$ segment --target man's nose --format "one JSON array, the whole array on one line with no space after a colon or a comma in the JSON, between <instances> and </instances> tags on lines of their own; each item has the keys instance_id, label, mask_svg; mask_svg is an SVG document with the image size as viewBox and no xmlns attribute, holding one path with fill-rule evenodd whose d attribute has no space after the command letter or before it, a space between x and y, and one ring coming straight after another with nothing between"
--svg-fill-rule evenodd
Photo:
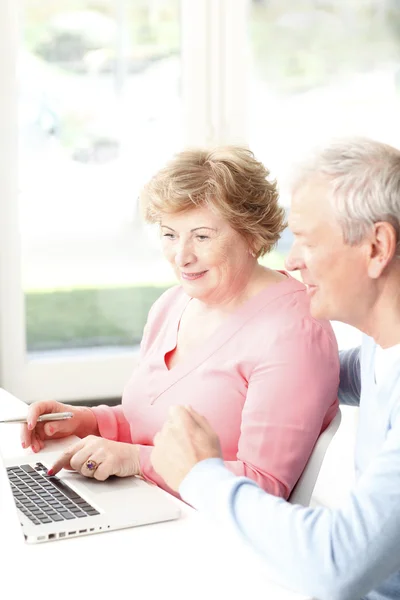
<instances>
[{"instance_id":1,"label":"man's nose","mask_svg":"<svg viewBox=\"0 0 400 600\"><path fill-rule=\"evenodd\" d=\"M300 270L304 268L304 262L295 244L294 244L288 254L285 260L285 266L288 271L293 271Z\"/></svg>"}]
</instances>

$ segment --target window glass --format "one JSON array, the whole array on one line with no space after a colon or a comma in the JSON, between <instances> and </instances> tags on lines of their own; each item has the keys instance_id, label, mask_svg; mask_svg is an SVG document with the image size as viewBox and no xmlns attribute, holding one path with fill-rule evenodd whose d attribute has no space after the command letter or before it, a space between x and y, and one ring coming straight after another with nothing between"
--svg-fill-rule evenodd
<instances>
[{"instance_id":1,"label":"window glass","mask_svg":"<svg viewBox=\"0 0 400 600\"><path fill-rule=\"evenodd\" d=\"M396 126L400 107L400 3L395 0L297 0L251 0L249 30L251 57L248 124L249 128L249 145L278 179L282 203L287 207L289 203L288 180L288 167L308 148L334 136L360 134L400 146L400 132ZM283 235L273 262L282 265L292 241L292 237L288 229ZM341 346L358 343L359 337L346 327L338 326Z\"/></svg>"},{"instance_id":2,"label":"window glass","mask_svg":"<svg viewBox=\"0 0 400 600\"><path fill-rule=\"evenodd\" d=\"M140 341L148 310L155 299L173 280L173 275L161 257L157 233L142 224L137 200L140 187L182 144L180 81L180 1L174 0L23 0L21 15L22 44L19 60L19 133L20 225L21 229L23 282L25 294L28 351L89 347L131 345Z\"/></svg>"}]
</instances>

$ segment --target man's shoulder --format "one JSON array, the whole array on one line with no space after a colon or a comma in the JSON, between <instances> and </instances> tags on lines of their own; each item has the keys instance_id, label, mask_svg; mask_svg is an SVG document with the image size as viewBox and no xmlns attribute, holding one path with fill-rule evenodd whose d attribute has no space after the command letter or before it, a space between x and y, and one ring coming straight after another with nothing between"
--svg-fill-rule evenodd
<instances>
[{"instance_id":1,"label":"man's shoulder","mask_svg":"<svg viewBox=\"0 0 400 600\"><path fill-rule=\"evenodd\" d=\"M362 334L361 345L360 347L361 349L362 354L367 355L365 354L370 354L375 353L375 352L377 345L374 339L366 334Z\"/></svg>"},{"instance_id":2,"label":"man's shoulder","mask_svg":"<svg viewBox=\"0 0 400 600\"><path fill-rule=\"evenodd\" d=\"M361 378L364 386L370 379L371 373L375 373L375 358L377 345L373 338L363 333L362 337L361 344L359 348L359 356L358 358L360 365Z\"/></svg>"}]
</instances>

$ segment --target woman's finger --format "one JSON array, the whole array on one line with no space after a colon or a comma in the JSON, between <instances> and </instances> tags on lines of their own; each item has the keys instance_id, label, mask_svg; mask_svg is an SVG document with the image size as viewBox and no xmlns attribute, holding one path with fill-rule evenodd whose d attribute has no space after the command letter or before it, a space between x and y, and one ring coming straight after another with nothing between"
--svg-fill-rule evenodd
<instances>
[{"instance_id":1,"label":"woman's finger","mask_svg":"<svg viewBox=\"0 0 400 600\"><path fill-rule=\"evenodd\" d=\"M100 452L95 452L90 456L90 460L95 462L96 468L92 470L93 474L88 476L93 477L99 481L105 481L109 476L114 474L111 470L111 461L107 461L104 456L104 453Z\"/></svg>"},{"instance_id":2,"label":"woman's finger","mask_svg":"<svg viewBox=\"0 0 400 600\"><path fill-rule=\"evenodd\" d=\"M27 414L27 423L22 425L20 436L22 446L25 448L33 447L34 440L36 442L36 436L32 436L32 431L40 424L36 421L41 414L56 412L57 407L57 403L53 401L39 401L41 402L36 402L29 406Z\"/></svg>"},{"instance_id":3,"label":"woman's finger","mask_svg":"<svg viewBox=\"0 0 400 600\"><path fill-rule=\"evenodd\" d=\"M52 466L48 471L48 475L54 475L59 472L63 468L67 468L69 467L73 469L75 468L71 464L71 460L74 456L76 454L83 448L85 444L85 440L82 441L67 449Z\"/></svg>"},{"instance_id":4,"label":"woman's finger","mask_svg":"<svg viewBox=\"0 0 400 600\"><path fill-rule=\"evenodd\" d=\"M39 440L37 436L37 432L36 431L32 431L31 442L31 447L32 449L35 453L40 451L40 449L41 449Z\"/></svg>"},{"instance_id":5,"label":"woman's finger","mask_svg":"<svg viewBox=\"0 0 400 600\"><path fill-rule=\"evenodd\" d=\"M40 415L50 413L57 412L57 403L51 400L49 401L44 401L36 402L30 405L28 409L27 418L28 430L33 430L37 423L37 420Z\"/></svg>"},{"instance_id":6,"label":"woman's finger","mask_svg":"<svg viewBox=\"0 0 400 600\"><path fill-rule=\"evenodd\" d=\"M93 447L86 445L75 453L70 460L70 464L73 469L80 472L83 476L92 477L95 469L91 469L86 466L86 464L92 457L94 453Z\"/></svg>"},{"instance_id":7,"label":"woman's finger","mask_svg":"<svg viewBox=\"0 0 400 600\"><path fill-rule=\"evenodd\" d=\"M23 424L21 428L20 434L21 444L23 448L29 448L31 445L32 436L30 430L28 430L27 424Z\"/></svg>"}]
</instances>

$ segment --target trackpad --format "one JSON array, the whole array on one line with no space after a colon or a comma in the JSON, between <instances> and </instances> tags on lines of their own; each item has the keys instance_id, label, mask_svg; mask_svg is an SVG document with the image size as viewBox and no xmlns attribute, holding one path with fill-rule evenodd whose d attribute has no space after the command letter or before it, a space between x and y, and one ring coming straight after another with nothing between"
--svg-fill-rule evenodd
<instances>
[{"instance_id":1,"label":"trackpad","mask_svg":"<svg viewBox=\"0 0 400 600\"><path fill-rule=\"evenodd\" d=\"M139 480L135 477L127 477L123 478L114 476L109 477L106 481L99 481L95 479L85 477L78 473L64 471L62 473L62 479L79 493L79 491L83 492L85 490L94 494L114 493L119 490L131 490L140 485Z\"/></svg>"}]
</instances>

